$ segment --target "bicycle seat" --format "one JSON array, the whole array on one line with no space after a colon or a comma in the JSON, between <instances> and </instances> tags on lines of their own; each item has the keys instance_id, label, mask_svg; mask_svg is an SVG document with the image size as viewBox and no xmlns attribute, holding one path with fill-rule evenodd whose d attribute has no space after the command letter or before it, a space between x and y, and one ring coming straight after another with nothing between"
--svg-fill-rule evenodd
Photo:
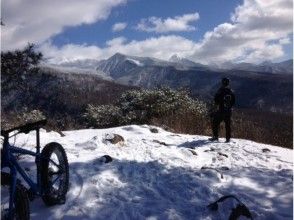
<instances>
[{"instance_id":1,"label":"bicycle seat","mask_svg":"<svg viewBox=\"0 0 294 220\"><path fill-rule=\"evenodd\" d=\"M20 132L18 133L29 133L30 131L38 129L43 126L47 123L47 120L45 119L34 122L31 122L24 125L21 125L16 127L5 129L6 128L2 129L1 127L1 134L2 136L6 136L11 132L17 130Z\"/></svg>"}]
</instances>

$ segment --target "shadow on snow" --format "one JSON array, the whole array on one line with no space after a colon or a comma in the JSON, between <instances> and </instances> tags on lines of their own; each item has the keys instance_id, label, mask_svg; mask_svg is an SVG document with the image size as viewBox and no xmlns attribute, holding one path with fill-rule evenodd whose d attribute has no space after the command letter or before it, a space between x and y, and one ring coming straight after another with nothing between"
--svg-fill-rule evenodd
<instances>
[{"instance_id":1,"label":"shadow on snow","mask_svg":"<svg viewBox=\"0 0 294 220\"><path fill-rule=\"evenodd\" d=\"M224 174L224 179L220 179L220 174L212 170L205 170L176 167L169 168L157 161L143 162L120 160L114 159L113 163L103 164L97 159L85 162L76 162L70 164L71 185L67 203L63 206L44 207L43 203L34 204L36 212L33 212L31 216L36 219L42 218L43 211L47 208L47 214L64 219L143 219L150 217L156 219L202 219L208 216L212 219L218 219L223 217L222 213L213 212L206 209L207 205L224 195L233 194L243 201L252 212L255 218L262 219L292 219L293 202L292 187L292 170L284 170L280 171L283 177L277 177L276 171L266 169L248 168L229 170ZM69 195L74 191L81 191L74 197ZM62 207L61 211L57 211L58 207ZM226 184L221 184L226 180Z\"/></svg>"}]
</instances>

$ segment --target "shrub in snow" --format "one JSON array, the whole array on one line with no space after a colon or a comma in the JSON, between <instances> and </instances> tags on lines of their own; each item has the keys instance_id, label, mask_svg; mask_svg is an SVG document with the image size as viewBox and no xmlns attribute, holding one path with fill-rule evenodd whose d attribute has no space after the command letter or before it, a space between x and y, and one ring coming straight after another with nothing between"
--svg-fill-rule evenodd
<instances>
[{"instance_id":1,"label":"shrub in snow","mask_svg":"<svg viewBox=\"0 0 294 220\"><path fill-rule=\"evenodd\" d=\"M4 129L9 129L18 126L23 125L27 123L30 123L45 119L47 119L46 118L42 111L38 110L28 110L26 107L18 111L16 117L15 115L5 118L6 117L1 117L1 128Z\"/></svg>"},{"instance_id":2,"label":"shrub in snow","mask_svg":"<svg viewBox=\"0 0 294 220\"><path fill-rule=\"evenodd\" d=\"M98 106L88 105L88 106L84 115L86 119L89 126L96 127L108 127L117 126L121 124L121 121L122 113L119 107L112 105L102 105Z\"/></svg>"},{"instance_id":3,"label":"shrub in snow","mask_svg":"<svg viewBox=\"0 0 294 220\"><path fill-rule=\"evenodd\" d=\"M125 113L133 112L135 111L140 113L141 118L136 118L142 120L142 122L147 121L154 117L160 117L168 115L180 114L193 113L203 115L206 113L206 105L202 102L196 99L193 99L189 96L187 91L179 91L173 90L167 87L151 90L137 90L129 91L123 94L119 100L119 104L124 114Z\"/></svg>"},{"instance_id":4,"label":"shrub in snow","mask_svg":"<svg viewBox=\"0 0 294 220\"><path fill-rule=\"evenodd\" d=\"M188 115L192 117L203 117L207 111L206 105L202 102L196 99L193 99L189 96L187 91L176 91L166 87L153 90L133 90L123 93L116 106L112 105L105 105L97 106L89 105L84 116L85 116L90 126L99 127L108 127L128 124L137 123L135 124L150 123L155 118L163 118L167 116L171 116L175 118L184 115Z\"/></svg>"},{"instance_id":5,"label":"shrub in snow","mask_svg":"<svg viewBox=\"0 0 294 220\"><path fill-rule=\"evenodd\" d=\"M27 123L34 122L45 119L46 118L44 114L40 110L36 110L28 111L25 107L25 109L21 114L17 116L18 119L22 124Z\"/></svg>"}]
</instances>

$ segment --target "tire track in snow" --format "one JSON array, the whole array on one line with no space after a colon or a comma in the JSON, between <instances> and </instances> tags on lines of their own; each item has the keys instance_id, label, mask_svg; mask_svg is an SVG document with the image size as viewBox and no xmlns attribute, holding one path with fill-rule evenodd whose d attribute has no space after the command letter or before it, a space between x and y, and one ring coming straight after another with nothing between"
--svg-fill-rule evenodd
<instances>
[{"instance_id":1,"label":"tire track in snow","mask_svg":"<svg viewBox=\"0 0 294 220\"><path fill-rule=\"evenodd\" d=\"M68 195L70 195L65 204L66 204L66 207L65 208L61 210L61 219L65 218L70 211L72 211L73 207L77 208L76 212L77 211L80 212L83 216L89 218L89 216L85 213L81 207L79 207L79 198L80 198L84 188L84 182L82 176L74 169L69 169L72 171L71 176L71 183L73 183L73 185L71 185L69 191L68 190ZM77 187L77 191L76 189ZM74 189L74 193L73 191Z\"/></svg>"}]
</instances>

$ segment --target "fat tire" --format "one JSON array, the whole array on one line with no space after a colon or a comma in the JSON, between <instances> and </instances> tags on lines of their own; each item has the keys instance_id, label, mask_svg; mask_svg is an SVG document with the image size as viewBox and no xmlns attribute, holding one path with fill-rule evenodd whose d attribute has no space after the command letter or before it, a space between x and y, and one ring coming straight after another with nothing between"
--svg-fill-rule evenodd
<instances>
[{"instance_id":1,"label":"fat tire","mask_svg":"<svg viewBox=\"0 0 294 220\"><path fill-rule=\"evenodd\" d=\"M30 218L30 211L29 200L26 188L23 186L21 184L19 180L17 180L15 195L15 218L18 220L29 220ZM6 186L10 186L10 175L9 173L1 172L1 187ZM5 218L4 218L5 220L7 219Z\"/></svg>"},{"instance_id":2,"label":"fat tire","mask_svg":"<svg viewBox=\"0 0 294 220\"><path fill-rule=\"evenodd\" d=\"M43 148L43 149L41 153L41 168L40 166L41 172L41 182L44 193L42 196L43 202L48 206L52 206L58 204L64 204L66 199L65 200L68 189L69 183L69 169L67 156L64 149L59 143L53 142L48 144ZM49 173L48 174L49 168L49 159L54 151L58 151L61 155L63 164L58 164L64 166L65 178L62 182L62 184L61 188L59 187L58 191L58 195L56 198L56 192L52 194L50 189L51 187Z\"/></svg>"}]
</instances>

